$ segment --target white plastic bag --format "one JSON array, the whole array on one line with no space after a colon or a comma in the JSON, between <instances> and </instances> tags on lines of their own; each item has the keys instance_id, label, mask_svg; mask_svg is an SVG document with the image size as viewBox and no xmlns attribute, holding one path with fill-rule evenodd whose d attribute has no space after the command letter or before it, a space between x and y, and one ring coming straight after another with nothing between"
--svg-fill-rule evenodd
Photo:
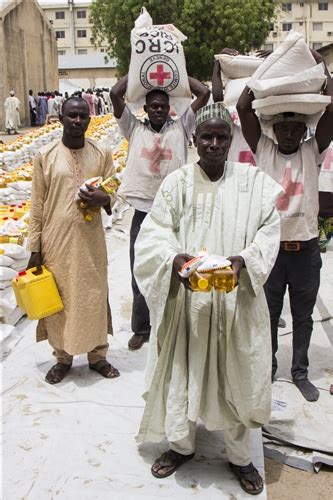
<instances>
[{"instance_id":1,"label":"white plastic bag","mask_svg":"<svg viewBox=\"0 0 333 500\"><path fill-rule=\"evenodd\" d=\"M252 102L252 107L259 113L265 115L274 115L285 112L291 112L309 115L313 115L323 111L331 101L331 97L317 94L297 94L292 95L282 95L266 97L262 99L257 99Z\"/></svg>"},{"instance_id":2,"label":"white plastic bag","mask_svg":"<svg viewBox=\"0 0 333 500\"><path fill-rule=\"evenodd\" d=\"M254 56L238 55L234 56L226 54L215 54L215 59L219 61L222 73L225 78L233 79L237 79L242 78L251 77L257 69L263 63L264 59Z\"/></svg>"},{"instance_id":3,"label":"white plastic bag","mask_svg":"<svg viewBox=\"0 0 333 500\"><path fill-rule=\"evenodd\" d=\"M173 25L153 25L151 16L144 7L136 21L131 33L131 44L132 50L128 78L127 92L126 96L129 107L135 112L144 105L146 94L155 89L164 90L170 97L170 103L176 112L180 116L184 113L191 103L191 92L189 86L184 53L182 43L187 38Z\"/></svg>"},{"instance_id":4,"label":"white plastic bag","mask_svg":"<svg viewBox=\"0 0 333 500\"><path fill-rule=\"evenodd\" d=\"M248 84L257 99L259 99L275 95L298 94L311 94L320 92L326 80L326 77L323 64L318 64L299 73L289 76L260 80L255 80L251 79Z\"/></svg>"},{"instance_id":5,"label":"white plastic bag","mask_svg":"<svg viewBox=\"0 0 333 500\"><path fill-rule=\"evenodd\" d=\"M232 106L236 106L237 102L245 87L248 83L250 77L245 77L247 78L229 79L225 82L224 97L223 103L228 107Z\"/></svg>"}]
</instances>

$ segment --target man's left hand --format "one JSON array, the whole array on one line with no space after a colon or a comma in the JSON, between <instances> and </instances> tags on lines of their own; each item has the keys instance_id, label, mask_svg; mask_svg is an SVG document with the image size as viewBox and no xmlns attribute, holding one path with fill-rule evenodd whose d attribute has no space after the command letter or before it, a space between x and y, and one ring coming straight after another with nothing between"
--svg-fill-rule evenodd
<instances>
[{"instance_id":1,"label":"man's left hand","mask_svg":"<svg viewBox=\"0 0 333 500\"><path fill-rule=\"evenodd\" d=\"M108 206L110 203L110 199L109 195L105 193L100 189L86 184L87 190L80 189L79 195L80 199L86 203L87 208L102 207Z\"/></svg>"},{"instance_id":2,"label":"man's left hand","mask_svg":"<svg viewBox=\"0 0 333 500\"><path fill-rule=\"evenodd\" d=\"M238 285L241 269L245 267L245 263L243 258L240 256L229 256L227 259L231 261L234 274L234 281L235 287Z\"/></svg>"}]
</instances>

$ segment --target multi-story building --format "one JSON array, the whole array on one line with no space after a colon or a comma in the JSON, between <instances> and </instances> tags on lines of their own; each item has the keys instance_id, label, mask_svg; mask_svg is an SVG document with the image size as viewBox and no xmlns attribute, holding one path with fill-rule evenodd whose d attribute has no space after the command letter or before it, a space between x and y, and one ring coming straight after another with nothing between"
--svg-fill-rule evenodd
<instances>
[{"instance_id":1,"label":"multi-story building","mask_svg":"<svg viewBox=\"0 0 333 500\"><path fill-rule=\"evenodd\" d=\"M333 0L321 1L323 0L312 0L294 1L285 1L276 9L276 19L271 22L270 33L263 47L268 50L274 50L285 38L288 32L292 29L303 34L310 48L317 50L332 43L333 41Z\"/></svg>"},{"instance_id":2,"label":"multi-story building","mask_svg":"<svg viewBox=\"0 0 333 500\"><path fill-rule=\"evenodd\" d=\"M91 0L56 0L52 3L48 3L44 0L38 0L49 20L52 24L56 34L58 50L58 56L79 55L89 55L106 52L106 45L95 48L92 41L92 27L90 21L90 10Z\"/></svg>"}]
</instances>

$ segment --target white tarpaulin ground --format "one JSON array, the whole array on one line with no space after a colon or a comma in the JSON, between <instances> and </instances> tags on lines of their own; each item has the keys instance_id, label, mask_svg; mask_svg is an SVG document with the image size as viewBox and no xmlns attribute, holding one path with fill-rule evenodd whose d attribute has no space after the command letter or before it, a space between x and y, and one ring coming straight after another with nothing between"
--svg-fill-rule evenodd
<instances>
[{"instance_id":1,"label":"white tarpaulin ground","mask_svg":"<svg viewBox=\"0 0 333 500\"><path fill-rule=\"evenodd\" d=\"M121 372L121 377L114 380L104 379L88 368L85 355L76 357L71 372L60 385L51 386L43 380L53 362L50 348L46 342L35 344L35 322L23 321L5 338L3 348L3 450L4 454L3 475L3 498L14 500L101 500L107 498L114 500L151 499L244 499L248 497L242 490L229 469L224 449L222 432L208 432L202 427L198 427L196 456L171 477L164 480L155 479L149 471L153 460L167 449L167 444L137 446L135 439L143 409L142 391L147 344L138 352L129 352L126 345L130 335L130 321L131 299L128 249L130 212L126 212L123 222L107 233L109 256L109 283L115 335L110 342L109 358ZM252 450L253 461L264 475L263 452L260 432L254 432ZM266 499L265 490L258 498Z\"/></svg>"}]
</instances>

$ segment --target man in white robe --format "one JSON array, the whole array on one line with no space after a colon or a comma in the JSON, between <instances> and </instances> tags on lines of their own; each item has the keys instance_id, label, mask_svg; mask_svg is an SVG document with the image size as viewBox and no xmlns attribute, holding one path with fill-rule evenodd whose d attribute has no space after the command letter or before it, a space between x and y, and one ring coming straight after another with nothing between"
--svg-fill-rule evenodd
<instances>
[{"instance_id":1,"label":"man in white robe","mask_svg":"<svg viewBox=\"0 0 333 500\"><path fill-rule=\"evenodd\" d=\"M15 96L15 92L11 90L10 95L6 100L4 104L5 112L5 127L9 135L13 129L15 135L21 123L20 122L19 107L20 109L20 100Z\"/></svg>"},{"instance_id":2,"label":"man in white robe","mask_svg":"<svg viewBox=\"0 0 333 500\"><path fill-rule=\"evenodd\" d=\"M136 244L135 277L149 307L152 329L146 377L145 409L137 441L159 441L166 437L171 448L154 462L151 473L158 478L168 477L184 462L193 457L195 448L195 425L199 418L204 422L208 430L223 429L228 460L243 489L253 495L263 490L263 481L250 459L250 429L264 425L269 420L271 400L271 365L270 322L263 286L274 264L279 246L280 220L274 203L281 189L272 179L250 164L242 164L226 161L231 141L232 120L226 109L220 102L200 109L197 115L196 145L200 159L198 163L186 165L167 176L158 192L151 211L143 222ZM178 272L183 264L204 247L211 254L231 257L237 287L229 294L213 291L208 293L190 292L188 281L180 277Z\"/></svg>"}]
</instances>

